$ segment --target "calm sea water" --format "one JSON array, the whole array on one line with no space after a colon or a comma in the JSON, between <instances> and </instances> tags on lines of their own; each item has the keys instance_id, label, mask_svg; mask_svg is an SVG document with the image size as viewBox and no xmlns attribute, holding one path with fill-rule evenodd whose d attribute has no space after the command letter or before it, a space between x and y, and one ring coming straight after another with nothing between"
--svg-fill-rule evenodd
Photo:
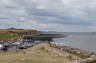
<instances>
[{"instance_id":1,"label":"calm sea water","mask_svg":"<svg viewBox=\"0 0 96 63\"><path fill-rule=\"evenodd\" d=\"M63 43L71 46L77 48L89 51L95 51L96 53L96 34L65 34L68 36L66 37L54 39L54 41Z\"/></svg>"}]
</instances>

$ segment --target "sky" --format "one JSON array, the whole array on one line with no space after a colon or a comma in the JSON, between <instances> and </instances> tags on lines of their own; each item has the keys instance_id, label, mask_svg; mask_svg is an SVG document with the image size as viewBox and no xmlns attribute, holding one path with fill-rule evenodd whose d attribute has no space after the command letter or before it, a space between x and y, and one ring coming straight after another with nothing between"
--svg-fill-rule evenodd
<instances>
[{"instance_id":1,"label":"sky","mask_svg":"<svg viewBox=\"0 0 96 63\"><path fill-rule=\"evenodd\" d=\"M12 27L17 28L30 29L34 29L42 31L49 31L66 32L96 32L96 0L0 0L0 28L8 28Z\"/></svg>"}]
</instances>

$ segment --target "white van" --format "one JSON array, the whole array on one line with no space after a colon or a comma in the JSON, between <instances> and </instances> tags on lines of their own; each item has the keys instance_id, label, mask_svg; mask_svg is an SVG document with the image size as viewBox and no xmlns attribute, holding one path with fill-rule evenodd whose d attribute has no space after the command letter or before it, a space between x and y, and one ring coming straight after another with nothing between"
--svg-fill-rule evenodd
<instances>
[{"instance_id":1,"label":"white van","mask_svg":"<svg viewBox=\"0 0 96 63\"><path fill-rule=\"evenodd\" d=\"M0 50L4 47L2 46L4 45L0 44Z\"/></svg>"}]
</instances>

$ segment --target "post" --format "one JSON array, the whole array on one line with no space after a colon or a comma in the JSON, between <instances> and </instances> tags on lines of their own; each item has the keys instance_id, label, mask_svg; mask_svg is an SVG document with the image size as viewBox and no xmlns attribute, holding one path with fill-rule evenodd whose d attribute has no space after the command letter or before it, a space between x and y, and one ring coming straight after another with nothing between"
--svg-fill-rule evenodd
<instances>
[{"instance_id":1,"label":"post","mask_svg":"<svg viewBox=\"0 0 96 63\"><path fill-rule=\"evenodd\" d=\"M16 54L17 52L17 44L16 46Z\"/></svg>"},{"instance_id":2,"label":"post","mask_svg":"<svg viewBox=\"0 0 96 63\"><path fill-rule=\"evenodd\" d=\"M48 42L49 46L52 47L51 43L50 42L49 40Z\"/></svg>"}]
</instances>

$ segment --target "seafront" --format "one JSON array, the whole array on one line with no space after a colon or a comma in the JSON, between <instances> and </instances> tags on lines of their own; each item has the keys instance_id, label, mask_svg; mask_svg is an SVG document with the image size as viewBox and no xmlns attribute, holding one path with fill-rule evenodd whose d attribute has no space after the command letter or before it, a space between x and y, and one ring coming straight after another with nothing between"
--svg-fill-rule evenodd
<instances>
[{"instance_id":1,"label":"seafront","mask_svg":"<svg viewBox=\"0 0 96 63\"><path fill-rule=\"evenodd\" d=\"M87 62L91 63L96 61L96 53L83 50L72 47L67 45L63 43L56 42L51 39L56 38L66 37L66 36L58 34L44 34L39 32L35 30L36 31L32 30L34 31L30 30L24 30L12 29L10 30L1 30L1 36L0 36L2 41L0 41L0 47L1 45L0 50L1 48L0 55L1 53L0 57L2 57L4 58L0 59L1 61L2 59L2 63L8 63L5 61L10 61L8 62L12 63L12 61L19 63L27 62L28 63L38 63L40 61L42 63L89 63ZM10 40L5 38L10 37ZM10 59L11 60L7 60L8 56ZM42 58L39 60L40 57L45 57L43 58ZM6 55L7 58L5 58ZM14 58L14 59L12 58L13 56ZM49 59L50 61L47 60ZM45 58L47 59L44 59Z\"/></svg>"},{"instance_id":2,"label":"seafront","mask_svg":"<svg viewBox=\"0 0 96 63\"><path fill-rule=\"evenodd\" d=\"M57 62L62 63L72 63L76 62L76 63L80 62L82 62L78 60L77 62L77 59L78 58L68 53L63 51L63 52L57 48L51 47L50 46L48 42L43 42L39 44L34 46L27 49L25 49L16 53L5 52L1 51L3 52L0 52L0 57L2 57L0 60L3 60L0 62L5 63L10 62L11 63L15 62L18 63L22 63L24 62L27 63L25 62L30 63L39 63L37 62L46 63L59 63ZM6 59L9 58L8 60ZM70 57L71 56L73 57Z\"/></svg>"},{"instance_id":3,"label":"seafront","mask_svg":"<svg viewBox=\"0 0 96 63\"><path fill-rule=\"evenodd\" d=\"M38 56L43 54L43 56L47 55L46 58L47 56L50 57L54 58L57 62L60 60L60 62L59 63L61 62L62 63L87 63L87 61L94 61L96 57L95 53L91 52L84 51L76 48L71 47L71 46L60 44L61 43L50 42L50 45L48 41L38 41L38 43L36 43L36 45L34 41L34 43L35 45L32 46L32 47L20 50L17 52L16 53L8 52L1 51L0 53L1 55L0 56L8 56L12 59L13 58L11 58L12 57L15 56L16 58L15 57L13 61L16 60L16 62L20 62L20 63L28 61L31 61L28 63L33 62L31 60L33 56L30 56L31 55L35 54L37 56L38 54ZM22 54L23 55L25 56L22 56L22 59L18 58L20 59L15 59L18 57L19 56L20 58ZM30 60L26 59L26 58L28 54L28 59L30 57ZM9 60L5 59L3 59L7 61ZM41 62L43 63L42 60L41 58ZM52 58L53 63L54 63L53 59ZM5 63L7 62L3 61L1 62L5 62ZM37 58L36 61L38 60ZM60 59L58 60L55 59ZM15 55L19 55L17 56ZM33 61L35 61L34 59ZM11 56L10 57L10 54Z\"/></svg>"}]
</instances>

